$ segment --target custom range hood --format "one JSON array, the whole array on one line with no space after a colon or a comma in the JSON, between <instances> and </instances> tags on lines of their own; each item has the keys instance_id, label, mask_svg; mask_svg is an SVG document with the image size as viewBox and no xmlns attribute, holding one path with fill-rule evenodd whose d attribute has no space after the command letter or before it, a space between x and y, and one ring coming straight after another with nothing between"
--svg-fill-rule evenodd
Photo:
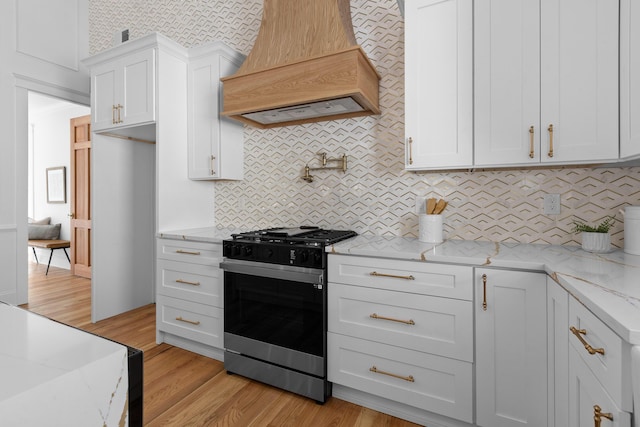
<instances>
[{"instance_id":1,"label":"custom range hood","mask_svg":"<svg viewBox=\"0 0 640 427\"><path fill-rule=\"evenodd\" d=\"M379 114L378 97L380 77L360 46L356 42L350 14L350 0L264 0L262 22L253 48L236 74L220 79L223 83L223 115L260 128L267 128L361 116Z\"/></svg>"}]
</instances>

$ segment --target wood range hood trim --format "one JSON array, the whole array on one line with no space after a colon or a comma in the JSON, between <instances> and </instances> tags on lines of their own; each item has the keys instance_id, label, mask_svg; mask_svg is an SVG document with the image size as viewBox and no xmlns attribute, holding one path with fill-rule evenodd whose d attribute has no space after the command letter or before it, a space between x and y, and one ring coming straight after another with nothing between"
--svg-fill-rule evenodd
<instances>
[{"instance_id":1,"label":"wood range hood trim","mask_svg":"<svg viewBox=\"0 0 640 427\"><path fill-rule=\"evenodd\" d=\"M265 0L261 26L254 47L236 74L221 79L223 86L223 115L259 128L269 128L379 114L379 75L361 47L356 43L351 20L349 0ZM284 114L285 118L278 118L276 123L256 118L258 112L265 112L266 116ZM311 110L319 113L312 116Z\"/></svg>"}]
</instances>

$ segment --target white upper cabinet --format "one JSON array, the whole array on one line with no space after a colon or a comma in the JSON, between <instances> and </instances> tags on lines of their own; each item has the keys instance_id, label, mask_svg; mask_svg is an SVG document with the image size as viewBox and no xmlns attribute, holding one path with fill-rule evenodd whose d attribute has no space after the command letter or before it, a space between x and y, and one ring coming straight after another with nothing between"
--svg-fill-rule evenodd
<instances>
[{"instance_id":1,"label":"white upper cabinet","mask_svg":"<svg viewBox=\"0 0 640 427\"><path fill-rule=\"evenodd\" d=\"M92 114L93 130L96 131L127 127L134 125L152 123L155 119L155 50L152 46L144 50L131 53L96 66L91 70L92 92Z\"/></svg>"},{"instance_id":2,"label":"white upper cabinet","mask_svg":"<svg viewBox=\"0 0 640 427\"><path fill-rule=\"evenodd\" d=\"M634 158L640 156L640 25L640 2L633 0L620 0L620 10L620 89L620 155L622 159Z\"/></svg>"},{"instance_id":3,"label":"white upper cabinet","mask_svg":"<svg viewBox=\"0 0 640 427\"><path fill-rule=\"evenodd\" d=\"M598 161L612 161L618 159L618 58L619 8L617 0L476 0L474 30L475 89L474 104L475 119L474 162L476 166L490 166L587 163Z\"/></svg>"},{"instance_id":4,"label":"white upper cabinet","mask_svg":"<svg viewBox=\"0 0 640 427\"><path fill-rule=\"evenodd\" d=\"M473 153L473 24L473 0L414 0L406 2L405 25L405 120L406 170L445 169L471 166Z\"/></svg>"},{"instance_id":5,"label":"white upper cabinet","mask_svg":"<svg viewBox=\"0 0 640 427\"><path fill-rule=\"evenodd\" d=\"M222 85L220 78L234 74L244 60L244 56L236 52L221 42L215 42L207 45L191 49L188 71L188 144L189 178L194 180L243 179L243 125L239 122L219 115L222 108Z\"/></svg>"}]
</instances>

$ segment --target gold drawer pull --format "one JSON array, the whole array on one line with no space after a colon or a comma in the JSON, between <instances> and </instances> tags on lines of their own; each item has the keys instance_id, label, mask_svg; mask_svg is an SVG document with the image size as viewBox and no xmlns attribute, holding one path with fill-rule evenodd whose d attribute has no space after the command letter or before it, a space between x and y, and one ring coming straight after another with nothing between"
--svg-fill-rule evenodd
<instances>
[{"instance_id":1,"label":"gold drawer pull","mask_svg":"<svg viewBox=\"0 0 640 427\"><path fill-rule=\"evenodd\" d=\"M410 137L408 138L409 150L409 164L411 165L413 164L412 149L413 140L412 137Z\"/></svg>"},{"instance_id":2,"label":"gold drawer pull","mask_svg":"<svg viewBox=\"0 0 640 427\"><path fill-rule=\"evenodd\" d=\"M403 323L410 325L415 325L415 323L412 319L406 320L398 319L382 316L380 316L375 313L374 313L370 315L370 318L376 319L385 320L396 322Z\"/></svg>"},{"instance_id":3,"label":"gold drawer pull","mask_svg":"<svg viewBox=\"0 0 640 427\"><path fill-rule=\"evenodd\" d=\"M601 407L598 405L594 405L594 427L600 427L601 425L602 418L605 418L611 421L613 421L613 414L611 413L602 413L601 411Z\"/></svg>"},{"instance_id":4,"label":"gold drawer pull","mask_svg":"<svg viewBox=\"0 0 640 427\"><path fill-rule=\"evenodd\" d=\"M370 276L396 278L408 280L415 280L415 277L411 275L403 276L399 275L395 275L380 273L374 271L370 273Z\"/></svg>"},{"instance_id":5,"label":"gold drawer pull","mask_svg":"<svg viewBox=\"0 0 640 427\"><path fill-rule=\"evenodd\" d=\"M181 279L176 279L175 282L183 284L186 284L196 286L200 286L200 282L194 282L188 281Z\"/></svg>"},{"instance_id":6,"label":"gold drawer pull","mask_svg":"<svg viewBox=\"0 0 640 427\"><path fill-rule=\"evenodd\" d=\"M389 376L407 381L408 382L415 382L414 377L411 375L407 376L403 376L387 372L377 369L377 367L376 366L372 366L369 370L374 373L376 373Z\"/></svg>"},{"instance_id":7,"label":"gold drawer pull","mask_svg":"<svg viewBox=\"0 0 640 427\"><path fill-rule=\"evenodd\" d=\"M487 275L485 274L482 275L483 287L483 300L482 307L485 312L487 309Z\"/></svg>"},{"instance_id":8,"label":"gold drawer pull","mask_svg":"<svg viewBox=\"0 0 640 427\"><path fill-rule=\"evenodd\" d=\"M584 347L589 353L589 354L593 355L597 353L605 356L605 352L604 348L594 348L588 343L586 341L582 336L587 334L587 331L584 329L578 329L574 326L570 326L570 330L578 339L582 343Z\"/></svg>"},{"instance_id":9,"label":"gold drawer pull","mask_svg":"<svg viewBox=\"0 0 640 427\"><path fill-rule=\"evenodd\" d=\"M199 325L200 323L200 321L194 321L182 318L181 316L175 318L177 319L175 320L187 323L194 325Z\"/></svg>"},{"instance_id":10,"label":"gold drawer pull","mask_svg":"<svg viewBox=\"0 0 640 427\"><path fill-rule=\"evenodd\" d=\"M180 250L176 250L176 253L182 254L193 255L198 255L202 254L198 251L189 251L178 249Z\"/></svg>"},{"instance_id":11,"label":"gold drawer pull","mask_svg":"<svg viewBox=\"0 0 640 427\"><path fill-rule=\"evenodd\" d=\"M532 160L533 159L535 155L534 146L534 126L530 126L529 132L530 136L530 147L529 156Z\"/></svg>"},{"instance_id":12,"label":"gold drawer pull","mask_svg":"<svg viewBox=\"0 0 640 427\"><path fill-rule=\"evenodd\" d=\"M550 124L548 128L549 136L549 148L548 157L552 158L554 154L553 135L554 129L553 124Z\"/></svg>"}]
</instances>

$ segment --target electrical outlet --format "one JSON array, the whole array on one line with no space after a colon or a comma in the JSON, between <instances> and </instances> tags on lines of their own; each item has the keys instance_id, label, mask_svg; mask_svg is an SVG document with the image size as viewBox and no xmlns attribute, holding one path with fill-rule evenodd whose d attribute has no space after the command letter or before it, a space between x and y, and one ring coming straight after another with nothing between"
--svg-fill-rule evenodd
<instances>
[{"instance_id":1,"label":"electrical outlet","mask_svg":"<svg viewBox=\"0 0 640 427\"><path fill-rule=\"evenodd\" d=\"M559 215L561 211L561 199L560 194L545 194L544 199L544 214L549 215Z\"/></svg>"},{"instance_id":2,"label":"electrical outlet","mask_svg":"<svg viewBox=\"0 0 640 427\"><path fill-rule=\"evenodd\" d=\"M418 196L415 200L415 213L418 214L425 214L426 212L426 202L427 198Z\"/></svg>"}]
</instances>

